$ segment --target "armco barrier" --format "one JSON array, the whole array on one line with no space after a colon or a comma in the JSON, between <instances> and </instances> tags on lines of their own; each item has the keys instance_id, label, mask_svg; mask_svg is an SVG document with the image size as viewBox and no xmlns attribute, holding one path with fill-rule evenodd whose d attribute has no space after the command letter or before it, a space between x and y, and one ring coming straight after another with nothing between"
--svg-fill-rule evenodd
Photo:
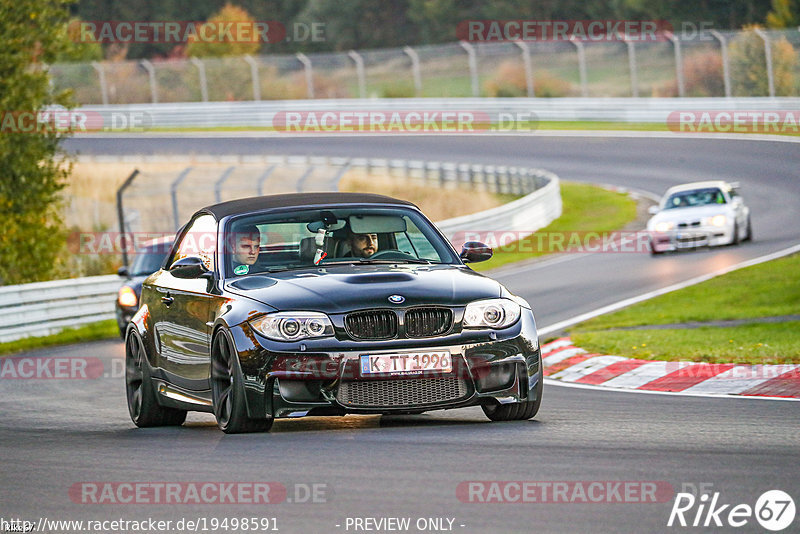
<instances>
[{"instance_id":1,"label":"armco barrier","mask_svg":"<svg viewBox=\"0 0 800 534\"><path fill-rule=\"evenodd\" d=\"M166 128L210 128L227 127L250 128L271 128L276 114L283 112L335 111L339 112L400 111L430 112L435 111L467 111L484 113L501 132L506 124L513 132L513 121L524 121L527 117L541 121L584 121L646 122L665 123L670 113L677 111L800 111L800 97L750 97L745 98L451 98L367 99L258 101L103 105L84 106L75 111L97 113L102 116L104 125L125 124L130 119L120 117L135 117L136 122L143 119L145 123L136 131Z\"/></svg>"},{"instance_id":2,"label":"armco barrier","mask_svg":"<svg viewBox=\"0 0 800 534\"><path fill-rule=\"evenodd\" d=\"M555 174L543 170L433 162L406 162L395 160L354 160L355 165L369 163L370 167L385 167L390 172L394 168L416 169L425 175L430 171L435 171L444 186L451 181L473 180L484 185L491 183L494 190L511 192L515 189L532 192L513 202L482 212L437 222L437 226L452 241L459 232L480 231L532 231L545 226L561 215L562 208L559 179ZM114 301L122 281L115 274L91 277L0 287L0 343L18 339L52 334L66 327L82 325L114 317Z\"/></svg>"}]
</instances>

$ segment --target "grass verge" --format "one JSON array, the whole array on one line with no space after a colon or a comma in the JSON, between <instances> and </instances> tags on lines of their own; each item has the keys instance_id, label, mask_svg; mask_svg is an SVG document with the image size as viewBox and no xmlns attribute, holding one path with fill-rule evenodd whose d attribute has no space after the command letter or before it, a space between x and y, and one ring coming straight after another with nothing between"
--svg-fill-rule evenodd
<instances>
[{"instance_id":1,"label":"grass verge","mask_svg":"<svg viewBox=\"0 0 800 534\"><path fill-rule=\"evenodd\" d=\"M562 215L547 226L520 240L495 248L493 257L488 261L472 265L473 270L484 271L512 263L541 256L559 250L537 250L540 242L553 243L549 236L566 234L572 232L609 232L621 229L636 218L636 202L626 194L607 190L597 186L561 181Z\"/></svg>"},{"instance_id":2,"label":"grass verge","mask_svg":"<svg viewBox=\"0 0 800 534\"><path fill-rule=\"evenodd\" d=\"M588 351L634 358L664 360L685 360L722 363L776 364L800 362L800 322L794 321L779 323L752 323L731 327L704 326L690 329L660 329L610 330L617 328L734 319L742 320L796 314L800 300L800 253L795 255L739 270L687 288L654 298L608 315L602 316L574 326L570 333L574 342Z\"/></svg>"},{"instance_id":3,"label":"grass verge","mask_svg":"<svg viewBox=\"0 0 800 534\"><path fill-rule=\"evenodd\" d=\"M56 334L46 336L25 338L0 344L0 357L20 352L52 346L114 338L119 338L119 330L116 320L112 319L73 328L66 329Z\"/></svg>"}]
</instances>

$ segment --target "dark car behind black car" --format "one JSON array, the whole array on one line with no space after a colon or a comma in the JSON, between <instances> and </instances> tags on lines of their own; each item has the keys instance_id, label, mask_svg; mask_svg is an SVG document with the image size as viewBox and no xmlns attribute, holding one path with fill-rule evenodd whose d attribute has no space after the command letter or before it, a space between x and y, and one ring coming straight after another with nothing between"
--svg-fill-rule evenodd
<instances>
[{"instance_id":1,"label":"dark car behind black car","mask_svg":"<svg viewBox=\"0 0 800 534\"><path fill-rule=\"evenodd\" d=\"M411 203L377 195L343 193L307 193L254 198L221 203L198 211L180 232L163 268L144 280L140 306L126 332L126 389L130 416L137 426L182 425L188 410L212 412L225 433L269 430L274 418L322 415L411 413L479 405L491 420L529 419L538 412L542 394L542 368L535 321L529 304L495 281L473 271L465 264L490 258L492 250L480 243L468 243L459 255L442 233ZM353 236L372 236L375 252L363 258L353 250ZM241 252L253 239L259 253Z\"/></svg>"},{"instance_id":2,"label":"dark car behind black car","mask_svg":"<svg viewBox=\"0 0 800 534\"><path fill-rule=\"evenodd\" d=\"M152 240L143 244L140 251L136 252L130 267L121 267L118 272L119 276L125 279L118 291L115 303L115 313L120 332L120 336L124 339L127 326L139 307L142 284L147 277L161 268L175 238L171 236Z\"/></svg>"}]
</instances>

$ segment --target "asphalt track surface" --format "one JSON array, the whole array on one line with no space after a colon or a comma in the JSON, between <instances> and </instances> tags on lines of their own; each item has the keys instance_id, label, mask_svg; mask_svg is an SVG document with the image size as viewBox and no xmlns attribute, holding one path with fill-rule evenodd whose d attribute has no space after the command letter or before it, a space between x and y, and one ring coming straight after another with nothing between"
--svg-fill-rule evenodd
<instances>
[{"instance_id":1,"label":"asphalt track surface","mask_svg":"<svg viewBox=\"0 0 800 534\"><path fill-rule=\"evenodd\" d=\"M135 430L126 413L122 378L118 377L123 350L120 342L106 341L33 352L27 356L84 356L100 358L109 376L92 380L0 380L1 517L65 519L165 519L258 516L276 517L281 532L355 532L345 528L347 517L411 517L412 525L420 517L452 517L455 532L658 532L674 530L666 527L674 497L658 503L462 503L455 490L463 481L667 481L677 493L685 485L711 484L721 503L753 505L764 490L782 489L800 505L800 404L780 401L652 395L546 386L543 409L533 422L489 423L478 408L431 413L418 416L319 418L277 421L270 434L224 436L207 415L193 415L182 428ZM799 144L693 139L516 136L504 137L434 136L424 137L184 138L131 138L73 138L67 148L87 154L157 153L342 155L468 161L544 167L568 180L609 183L658 193L679 182L718 178L741 181L743 194L752 210L756 241L742 246L657 257L633 253L577 254L497 272L495 277L531 302L541 327L612 303L800 243ZM275 481L293 489L293 484L327 484L327 502L262 505L95 505L72 502L69 487L87 481ZM764 532L754 518L737 531ZM785 531L797 531L799 519ZM693 521L696 505L686 518Z\"/></svg>"}]
</instances>

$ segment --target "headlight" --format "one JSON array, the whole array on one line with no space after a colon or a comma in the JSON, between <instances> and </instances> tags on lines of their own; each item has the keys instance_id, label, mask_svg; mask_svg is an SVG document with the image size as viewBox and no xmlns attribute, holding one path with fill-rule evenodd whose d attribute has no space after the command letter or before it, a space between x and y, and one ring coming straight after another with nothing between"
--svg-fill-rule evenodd
<instances>
[{"instance_id":1,"label":"headlight","mask_svg":"<svg viewBox=\"0 0 800 534\"><path fill-rule=\"evenodd\" d=\"M325 314L316 312L276 312L250 321L250 325L263 335L271 339L279 341L294 341L303 339L332 336L334 332L331 321Z\"/></svg>"},{"instance_id":2,"label":"headlight","mask_svg":"<svg viewBox=\"0 0 800 534\"><path fill-rule=\"evenodd\" d=\"M667 232L673 229L675 223L667 221L663 221L656 224L654 228L656 232Z\"/></svg>"},{"instance_id":3,"label":"headlight","mask_svg":"<svg viewBox=\"0 0 800 534\"><path fill-rule=\"evenodd\" d=\"M722 227L726 224L727 220L725 215L716 215L710 219L710 221L713 226Z\"/></svg>"},{"instance_id":4,"label":"headlight","mask_svg":"<svg viewBox=\"0 0 800 534\"><path fill-rule=\"evenodd\" d=\"M519 304L513 300L502 298L476 301L468 304L465 311L463 323L464 328L490 328L499 329L507 327L513 324L519 319L521 312L521 308Z\"/></svg>"},{"instance_id":5,"label":"headlight","mask_svg":"<svg viewBox=\"0 0 800 534\"><path fill-rule=\"evenodd\" d=\"M120 306L127 307L133 307L137 306L138 300L136 294L131 287L127 286L122 286L118 292L118 302Z\"/></svg>"}]
</instances>

